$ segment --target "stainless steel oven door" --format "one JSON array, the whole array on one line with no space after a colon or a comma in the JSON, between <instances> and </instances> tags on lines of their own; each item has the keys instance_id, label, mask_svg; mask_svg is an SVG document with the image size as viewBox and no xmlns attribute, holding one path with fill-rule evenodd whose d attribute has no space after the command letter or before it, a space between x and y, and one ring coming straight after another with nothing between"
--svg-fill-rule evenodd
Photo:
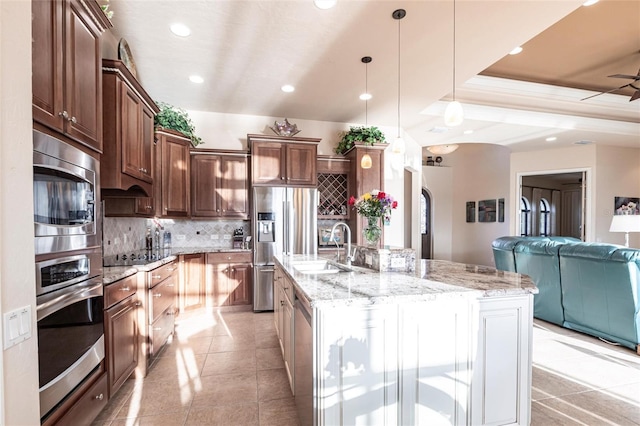
<instances>
[{"instance_id":1,"label":"stainless steel oven door","mask_svg":"<svg viewBox=\"0 0 640 426\"><path fill-rule=\"evenodd\" d=\"M104 357L103 291L102 276L37 297L37 323L38 333L40 413L42 418L59 403L98 366Z\"/></svg>"},{"instance_id":2,"label":"stainless steel oven door","mask_svg":"<svg viewBox=\"0 0 640 426\"><path fill-rule=\"evenodd\" d=\"M33 181L35 250L36 254L74 250L100 245L98 204L96 200L99 186L99 162L89 155L74 147L41 132L34 131L34 150L33 157L34 177Z\"/></svg>"}]
</instances>

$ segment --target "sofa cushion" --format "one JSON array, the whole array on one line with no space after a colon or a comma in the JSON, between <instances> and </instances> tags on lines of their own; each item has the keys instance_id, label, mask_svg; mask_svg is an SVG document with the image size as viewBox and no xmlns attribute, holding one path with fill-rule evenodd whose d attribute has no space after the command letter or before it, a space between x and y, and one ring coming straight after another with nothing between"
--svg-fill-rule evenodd
<instances>
[{"instance_id":1,"label":"sofa cushion","mask_svg":"<svg viewBox=\"0 0 640 426\"><path fill-rule=\"evenodd\" d=\"M539 293L534 296L534 317L560 325L564 322L560 271L559 250L563 243L555 241L522 241L514 248L516 268L519 273L529 275L538 288Z\"/></svg>"},{"instance_id":2,"label":"sofa cushion","mask_svg":"<svg viewBox=\"0 0 640 426\"><path fill-rule=\"evenodd\" d=\"M519 242L526 241L534 241L549 240L545 237L532 237L510 236L496 238L492 243L495 265L496 269L505 271L518 272L516 267L515 260L514 249Z\"/></svg>"},{"instance_id":3,"label":"sofa cushion","mask_svg":"<svg viewBox=\"0 0 640 426\"><path fill-rule=\"evenodd\" d=\"M634 349L640 341L639 304L638 298L640 278L640 250L622 248L616 245L595 243L568 244L559 249L562 289L562 301L566 327L585 332L617 342Z\"/></svg>"}]
</instances>

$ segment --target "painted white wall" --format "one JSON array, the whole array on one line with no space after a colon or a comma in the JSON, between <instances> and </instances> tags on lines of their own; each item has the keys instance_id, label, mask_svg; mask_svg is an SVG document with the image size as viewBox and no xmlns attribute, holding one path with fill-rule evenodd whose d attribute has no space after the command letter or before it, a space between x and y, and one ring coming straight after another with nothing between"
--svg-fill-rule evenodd
<instances>
[{"instance_id":1,"label":"painted white wall","mask_svg":"<svg viewBox=\"0 0 640 426\"><path fill-rule=\"evenodd\" d=\"M0 309L1 313L31 305L32 315L31 325L33 333L31 338L2 352L1 387L3 413L0 422L7 425L39 425L38 367L34 264L32 182L30 178L33 174L32 160L31 71L31 1L0 1Z\"/></svg>"},{"instance_id":2,"label":"painted white wall","mask_svg":"<svg viewBox=\"0 0 640 426\"><path fill-rule=\"evenodd\" d=\"M499 198L505 198L505 205L509 204L509 170L510 152L507 147L490 144L474 143L462 144L454 153L446 155L443 163L453 168L452 249L452 261L483 265L494 265L493 253L491 249L491 243L495 238L509 234L511 215L505 210L505 222L489 222L481 223L477 221L478 201L483 200L496 200L496 205ZM468 201L476 201L476 223L466 223L466 205Z\"/></svg>"},{"instance_id":3,"label":"painted white wall","mask_svg":"<svg viewBox=\"0 0 640 426\"><path fill-rule=\"evenodd\" d=\"M597 195L597 201L595 209L595 241L599 241L617 244L624 244L624 233L610 233L609 229L614 211L614 200L616 196L627 197L640 197L640 149L625 148L602 146L596 146L596 155L597 179L595 183L595 191ZM640 248L640 233L629 233L629 247Z\"/></svg>"}]
</instances>

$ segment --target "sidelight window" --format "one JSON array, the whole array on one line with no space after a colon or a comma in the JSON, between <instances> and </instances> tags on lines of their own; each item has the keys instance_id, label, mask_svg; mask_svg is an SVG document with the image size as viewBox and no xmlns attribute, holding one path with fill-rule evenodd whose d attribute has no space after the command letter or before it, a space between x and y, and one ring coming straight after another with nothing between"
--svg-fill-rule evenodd
<instances>
[{"instance_id":1,"label":"sidelight window","mask_svg":"<svg viewBox=\"0 0 640 426\"><path fill-rule=\"evenodd\" d=\"M539 229L540 231L539 236L550 236L550 219L551 213L549 201L544 198L540 199L540 225Z\"/></svg>"},{"instance_id":2,"label":"sidelight window","mask_svg":"<svg viewBox=\"0 0 640 426\"><path fill-rule=\"evenodd\" d=\"M521 214L520 215L520 228L521 236L531 236L531 210L530 203L526 197L521 197L520 210Z\"/></svg>"}]
</instances>

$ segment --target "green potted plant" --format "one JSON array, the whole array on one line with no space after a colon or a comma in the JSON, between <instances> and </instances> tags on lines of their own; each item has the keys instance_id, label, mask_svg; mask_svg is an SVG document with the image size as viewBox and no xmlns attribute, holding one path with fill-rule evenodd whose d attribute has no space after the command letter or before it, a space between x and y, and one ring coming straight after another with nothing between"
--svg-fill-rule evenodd
<instances>
[{"instance_id":1,"label":"green potted plant","mask_svg":"<svg viewBox=\"0 0 640 426\"><path fill-rule=\"evenodd\" d=\"M196 146L203 143L201 138L195 135L195 128L192 121L188 115L187 111L164 102L156 102L156 105L160 108L160 112L155 116L154 123L157 128L161 128L173 130L180 132L190 139L193 146Z\"/></svg>"},{"instance_id":2,"label":"green potted plant","mask_svg":"<svg viewBox=\"0 0 640 426\"><path fill-rule=\"evenodd\" d=\"M343 154L354 146L356 142L362 142L366 145L371 146L377 143L387 143L384 134L375 126L368 127L360 126L351 126L349 130L342 133L341 139L335 149L336 154Z\"/></svg>"}]
</instances>

